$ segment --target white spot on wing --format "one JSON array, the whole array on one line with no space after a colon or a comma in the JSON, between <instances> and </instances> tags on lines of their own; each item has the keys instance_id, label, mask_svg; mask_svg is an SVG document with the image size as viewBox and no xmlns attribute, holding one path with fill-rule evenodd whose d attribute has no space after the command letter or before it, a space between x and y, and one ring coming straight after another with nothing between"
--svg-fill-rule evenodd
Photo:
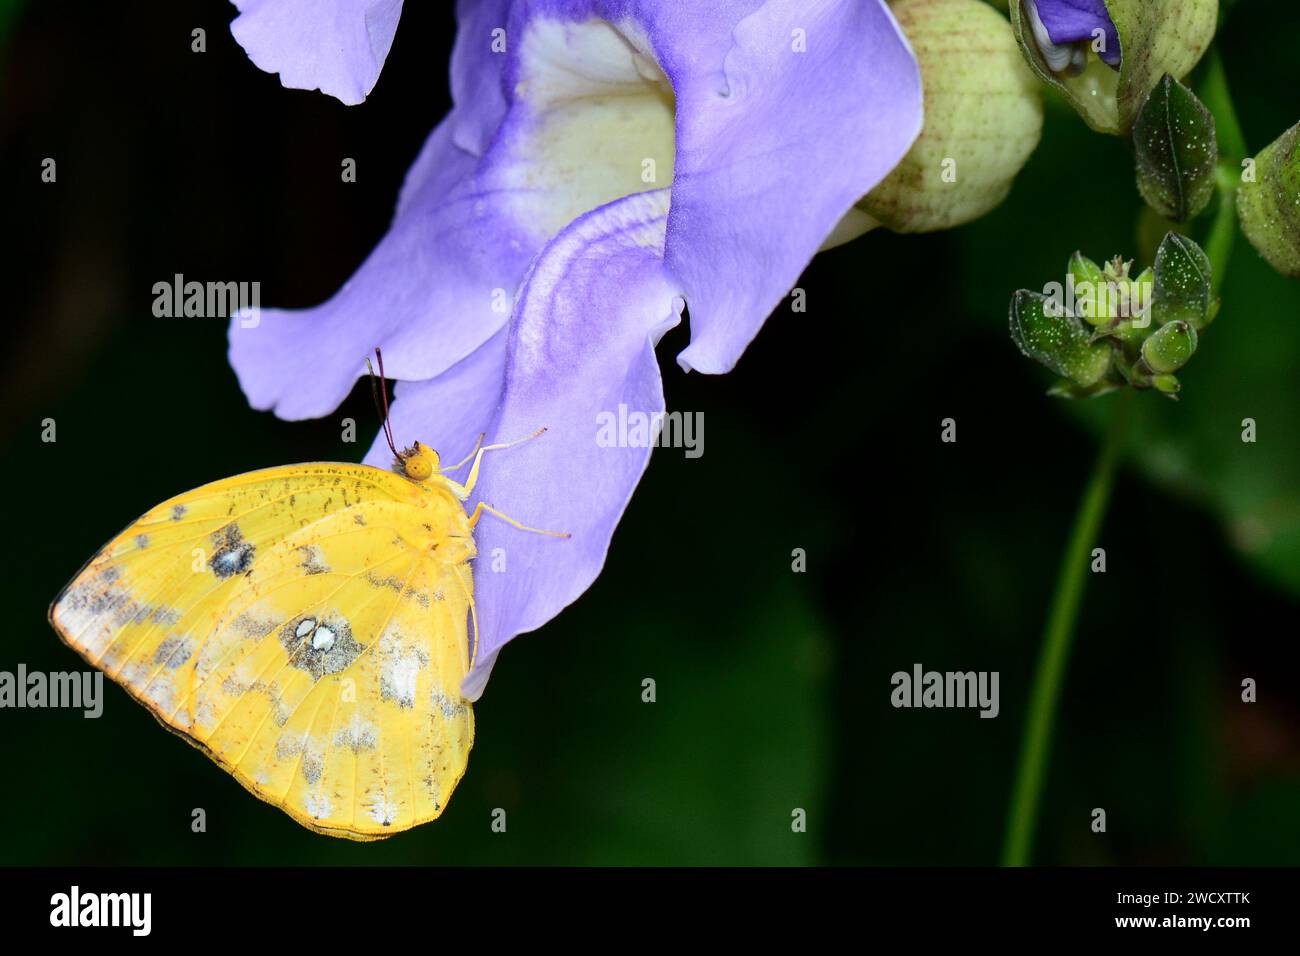
<instances>
[{"instance_id":1,"label":"white spot on wing","mask_svg":"<svg viewBox=\"0 0 1300 956\"><path fill-rule=\"evenodd\" d=\"M368 809L369 815L375 822L385 826L391 825L396 816L397 807L386 795L380 794L375 797Z\"/></svg>"},{"instance_id":2,"label":"white spot on wing","mask_svg":"<svg viewBox=\"0 0 1300 956\"><path fill-rule=\"evenodd\" d=\"M304 805L308 814L315 819L331 816L332 811L332 804L327 794L315 792L307 792L304 798Z\"/></svg>"},{"instance_id":3,"label":"white spot on wing","mask_svg":"<svg viewBox=\"0 0 1300 956\"><path fill-rule=\"evenodd\" d=\"M335 643L336 637L335 632L327 625L322 624L316 630L312 638L312 648L319 651L327 651L331 649Z\"/></svg>"}]
</instances>

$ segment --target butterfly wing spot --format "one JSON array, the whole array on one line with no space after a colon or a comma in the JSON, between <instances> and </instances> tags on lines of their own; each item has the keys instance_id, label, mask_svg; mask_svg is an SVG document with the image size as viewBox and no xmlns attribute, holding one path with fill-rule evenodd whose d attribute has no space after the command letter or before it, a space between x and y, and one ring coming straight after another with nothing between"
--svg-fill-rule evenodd
<instances>
[{"instance_id":1,"label":"butterfly wing spot","mask_svg":"<svg viewBox=\"0 0 1300 956\"><path fill-rule=\"evenodd\" d=\"M240 636L253 641L259 641L278 627L280 622L268 617L259 618L247 613L241 613L234 618L233 628Z\"/></svg>"},{"instance_id":2,"label":"butterfly wing spot","mask_svg":"<svg viewBox=\"0 0 1300 956\"><path fill-rule=\"evenodd\" d=\"M399 708L413 708L416 700L416 691L420 672L429 665L429 655L423 648L407 640L395 627L390 627L381 638L377 648L381 664L380 687L381 700L396 703Z\"/></svg>"},{"instance_id":3,"label":"butterfly wing spot","mask_svg":"<svg viewBox=\"0 0 1300 956\"><path fill-rule=\"evenodd\" d=\"M170 675L161 673L156 675L152 667L144 663L132 661L121 670L119 677L133 687L138 688L138 693L161 712L169 712L172 708L175 700L176 688ZM181 724L187 728L189 723L187 715L182 715Z\"/></svg>"},{"instance_id":4,"label":"butterfly wing spot","mask_svg":"<svg viewBox=\"0 0 1300 956\"><path fill-rule=\"evenodd\" d=\"M223 579L246 572L251 566L256 553L256 548L252 543L244 540L242 532L237 524L231 523L212 535L214 552L208 563L214 574L219 578Z\"/></svg>"},{"instance_id":5,"label":"butterfly wing spot","mask_svg":"<svg viewBox=\"0 0 1300 956\"><path fill-rule=\"evenodd\" d=\"M97 570L91 569L85 578L67 589L56 605L52 615L57 625L91 656L92 662L98 664L108 650L117 632L127 625L140 620L148 620L156 613L166 611L137 601L128 590L118 583L120 574L117 568L110 566Z\"/></svg>"},{"instance_id":6,"label":"butterfly wing spot","mask_svg":"<svg viewBox=\"0 0 1300 956\"><path fill-rule=\"evenodd\" d=\"M286 731L277 739L274 751L274 759L279 762L297 758L300 772L303 778L308 784L313 786L319 783L325 767L325 748L321 742L312 738L307 731L295 732L291 733ZM264 767L258 770L269 778L268 768Z\"/></svg>"},{"instance_id":7,"label":"butterfly wing spot","mask_svg":"<svg viewBox=\"0 0 1300 956\"><path fill-rule=\"evenodd\" d=\"M351 626L347 620L337 613L332 613L322 621L310 616L293 620L280 629L279 640L289 655L289 664L310 674L314 682L326 675L342 673L362 654L366 647L354 639Z\"/></svg>"},{"instance_id":8,"label":"butterfly wing spot","mask_svg":"<svg viewBox=\"0 0 1300 956\"><path fill-rule=\"evenodd\" d=\"M432 705L434 710L447 720L459 719L464 717L468 709L466 702L457 693L454 697L435 687L432 696Z\"/></svg>"},{"instance_id":9,"label":"butterfly wing spot","mask_svg":"<svg viewBox=\"0 0 1300 956\"><path fill-rule=\"evenodd\" d=\"M304 780L310 785L315 785L320 781L324 768L324 754L310 751L304 753L299 766Z\"/></svg>"},{"instance_id":10,"label":"butterfly wing spot","mask_svg":"<svg viewBox=\"0 0 1300 956\"><path fill-rule=\"evenodd\" d=\"M171 521L180 521L188 511L185 505L178 504L173 507L171 513Z\"/></svg>"},{"instance_id":11,"label":"butterfly wing spot","mask_svg":"<svg viewBox=\"0 0 1300 956\"><path fill-rule=\"evenodd\" d=\"M304 573L310 575L328 573L332 570L325 562L323 552L320 546L312 544L299 547L295 551L302 557L298 567L303 569Z\"/></svg>"},{"instance_id":12,"label":"butterfly wing spot","mask_svg":"<svg viewBox=\"0 0 1300 956\"><path fill-rule=\"evenodd\" d=\"M135 536L135 541L136 547L142 550L147 549L151 540L147 534L139 534Z\"/></svg>"},{"instance_id":13,"label":"butterfly wing spot","mask_svg":"<svg viewBox=\"0 0 1300 956\"><path fill-rule=\"evenodd\" d=\"M276 743L275 754L276 759L283 760L294 758L303 752L303 740L301 736L282 734Z\"/></svg>"},{"instance_id":14,"label":"butterfly wing spot","mask_svg":"<svg viewBox=\"0 0 1300 956\"><path fill-rule=\"evenodd\" d=\"M358 713L353 712L349 722L339 729L334 738L334 745L342 747L346 747L355 754L365 751L375 750L377 739L377 728Z\"/></svg>"},{"instance_id":15,"label":"butterfly wing spot","mask_svg":"<svg viewBox=\"0 0 1300 956\"><path fill-rule=\"evenodd\" d=\"M371 586L379 589L388 588L400 594L404 586L403 580L395 575L381 576L372 571L367 573L366 580Z\"/></svg>"},{"instance_id":16,"label":"butterfly wing spot","mask_svg":"<svg viewBox=\"0 0 1300 956\"><path fill-rule=\"evenodd\" d=\"M336 636L333 630L327 624L323 624L318 627L312 635L311 642L311 646L314 651L327 652L334 646L336 640Z\"/></svg>"},{"instance_id":17,"label":"butterfly wing spot","mask_svg":"<svg viewBox=\"0 0 1300 956\"><path fill-rule=\"evenodd\" d=\"M369 815L373 821L385 827L390 827L397 814L397 807L386 794L378 794L373 799L368 808Z\"/></svg>"},{"instance_id":18,"label":"butterfly wing spot","mask_svg":"<svg viewBox=\"0 0 1300 956\"><path fill-rule=\"evenodd\" d=\"M231 697L239 698L249 690L250 685L240 682L234 675L230 675L223 680L220 686L222 692Z\"/></svg>"},{"instance_id":19,"label":"butterfly wing spot","mask_svg":"<svg viewBox=\"0 0 1300 956\"><path fill-rule=\"evenodd\" d=\"M333 804L327 795L317 792L308 792L304 799L304 806L308 814L314 819L330 818L333 814Z\"/></svg>"},{"instance_id":20,"label":"butterfly wing spot","mask_svg":"<svg viewBox=\"0 0 1300 956\"><path fill-rule=\"evenodd\" d=\"M172 635L163 640L158 646L153 659L155 664L163 666L171 670L176 670L185 664L191 657L194 651L194 645L187 637Z\"/></svg>"}]
</instances>

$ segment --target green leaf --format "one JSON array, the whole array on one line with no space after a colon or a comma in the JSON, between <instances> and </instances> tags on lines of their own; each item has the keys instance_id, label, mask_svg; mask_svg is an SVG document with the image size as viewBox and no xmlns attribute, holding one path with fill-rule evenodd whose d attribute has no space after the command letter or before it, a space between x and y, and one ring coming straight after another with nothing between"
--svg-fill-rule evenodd
<instances>
[{"instance_id":1,"label":"green leaf","mask_svg":"<svg viewBox=\"0 0 1300 956\"><path fill-rule=\"evenodd\" d=\"M1158 325L1176 321L1186 322L1196 329L1202 329L1208 324L1212 297L1212 270L1208 258L1198 244L1189 238L1176 232L1169 232L1157 251L1155 267L1155 285L1152 312L1154 322Z\"/></svg>"},{"instance_id":2,"label":"green leaf","mask_svg":"<svg viewBox=\"0 0 1300 956\"><path fill-rule=\"evenodd\" d=\"M1020 289L1013 297L1010 312L1011 335L1022 353L1085 389L1095 385L1105 376L1110 367L1111 349L1104 341L1093 341L1093 333L1076 317L1065 314L1054 314L1058 309L1055 302L1042 294Z\"/></svg>"},{"instance_id":3,"label":"green leaf","mask_svg":"<svg viewBox=\"0 0 1300 956\"><path fill-rule=\"evenodd\" d=\"M1197 215L1210 203L1215 187L1215 171L1218 155L1214 118L1192 91L1166 74L1147 98L1133 130L1136 159L1137 184L1144 201L1167 219L1183 223Z\"/></svg>"}]
</instances>

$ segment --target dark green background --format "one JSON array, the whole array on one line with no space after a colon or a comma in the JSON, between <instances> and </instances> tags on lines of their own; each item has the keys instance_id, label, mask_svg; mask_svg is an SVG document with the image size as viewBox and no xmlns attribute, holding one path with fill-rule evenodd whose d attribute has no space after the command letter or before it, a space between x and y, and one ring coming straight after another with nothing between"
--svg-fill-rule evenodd
<instances>
[{"instance_id":1,"label":"dark green background","mask_svg":"<svg viewBox=\"0 0 1300 956\"><path fill-rule=\"evenodd\" d=\"M1070 252L1135 255L1138 202L1126 143L1092 134L1060 103L1049 101L1043 141L1006 204L972 227L920 238L878 233L819 257L803 278L808 312L777 312L730 376L683 376L670 360L688 338L680 329L662 345L670 407L705 413L704 458L659 451L617 534L605 574L570 611L505 650L481 704L471 765L443 819L380 844L358 845L314 835L251 795L109 684L101 720L66 711L0 710L2 863L780 863L985 864L996 861L1027 689L1058 558L1110 399L1075 408L1043 396L1049 375L1018 356L1005 331L1010 293L1060 277ZM264 304L306 306L331 295L384 232L404 169L447 104L445 74L455 22L435 4L408 4L381 82L362 108L281 86L249 62L226 30L234 8L219 2L132 4L46 0L9 17L0 102L5 321L0 669L72 670L81 664L45 624L46 604L89 555L134 516L182 489L255 467L364 453L340 441L340 417L355 417L367 442L376 425L363 388L330 420L290 425L248 410L225 360L225 323L151 318L152 285L173 275L262 281ZM1225 308L1184 375L1184 402L1140 395L1141 422L1102 537L1110 569L1090 579L1046 792L1037 860L1064 864L1300 864L1300 660L1295 641L1300 579L1300 285L1276 277L1242 241L1225 284ZM1221 38L1223 53L1250 148L1258 150L1300 118L1293 65L1300 17L1290 0L1243 0ZM918 662L935 669L1000 671L1002 715L890 708L890 674ZM1259 681L1259 703L1239 702L1242 677ZM58 159L58 184L38 181L44 156ZM341 158L357 158L359 182L340 183ZM190 53L191 28L207 28L208 53ZM957 418L958 443L939 443L943 417ZM1107 809L1108 833L1089 832L1091 808ZM1242 445L1240 420L1257 419L1259 442ZM507 833L490 832L492 808L508 810ZM807 549L808 573L790 572L794 547ZM57 444L39 440L44 417L57 419ZM207 833L190 832L192 808L207 810ZM658 702L641 703L642 678L657 680ZM807 810L808 833L791 832L792 809Z\"/></svg>"}]
</instances>

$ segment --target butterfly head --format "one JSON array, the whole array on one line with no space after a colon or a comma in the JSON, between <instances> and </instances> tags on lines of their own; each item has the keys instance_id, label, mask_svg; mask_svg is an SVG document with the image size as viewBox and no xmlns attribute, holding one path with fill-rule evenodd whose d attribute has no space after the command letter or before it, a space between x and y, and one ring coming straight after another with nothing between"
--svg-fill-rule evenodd
<instances>
[{"instance_id":1,"label":"butterfly head","mask_svg":"<svg viewBox=\"0 0 1300 956\"><path fill-rule=\"evenodd\" d=\"M390 416L387 390L381 350L376 346L375 356L379 366L379 372L377 376L368 358L366 364L370 374L372 390L377 412L381 415L383 431L389 447L394 456L393 471L417 482L424 482L440 471L440 461L437 451L418 441L410 447L399 452L394 441Z\"/></svg>"},{"instance_id":2,"label":"butterfly head","mask_svg":"<svg viewBox=\"0 0 1300 956\"><path fill-rule=\"evenodd\" d=\"M438 453L430 447L417 441L414 446L399 453L394 465L396 471L415 481L425 481L440 470L440 459Z\"/></svg>"}]
</instances>

